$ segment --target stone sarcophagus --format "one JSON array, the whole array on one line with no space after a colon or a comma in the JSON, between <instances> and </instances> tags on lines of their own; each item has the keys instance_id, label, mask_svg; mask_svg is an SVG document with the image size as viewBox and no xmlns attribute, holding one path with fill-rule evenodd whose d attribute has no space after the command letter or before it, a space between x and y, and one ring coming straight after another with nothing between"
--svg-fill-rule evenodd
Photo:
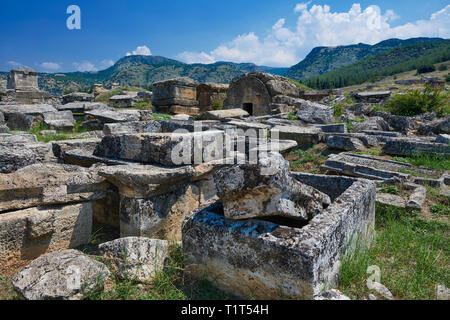
<instances>
[{"instance_id":1,"label":"stone sarcophagus","mask_svg":"<svg viewBox=\"0 0 450 320\"><path fill-rule=\"evenodd\" d=\"M15 101L23 103L42 103L49 98L49 94L45 92L39 90L38 83L38 71L25 67L11 70L10 73L7 84L7 89L12 90L15 94Z\"/></svg>"},{"instance_id":2,"label":"stone sarcophagus","mask_svg":"<svg viewBox=\"0 0 450 320\"><path fill-rule=\"evenodd\" d=\"M198 113L197 91L196 92L197 83L191 79L186 77L182 77L154 83L153 86L152 105L158 107L169 107L172 113L184 113L192 115Z\"/></svg>"},{"instance_id":3,"label":"stone sarcophagus","mask_svg":"<svg viewBox=\"0 0 450 320\"><path fill-rule=\"evenodd\" d=\"M208 279L219 288L244 298L253 297L257 299L311 299L313 295L328 287L337 285L341 260L344 254L356 244L368 245L373 237L375 213L375 184L367 180L297 173L291 173L293 178L330 196L331 204L309 221L294 219L287 217L262 217L242 220L226 219L222 203L218 201L206 208L194 210L185 221L183 228L183 248L187 258L186 270L189 276L198 279Z\"/></svg>"}]
</instances>

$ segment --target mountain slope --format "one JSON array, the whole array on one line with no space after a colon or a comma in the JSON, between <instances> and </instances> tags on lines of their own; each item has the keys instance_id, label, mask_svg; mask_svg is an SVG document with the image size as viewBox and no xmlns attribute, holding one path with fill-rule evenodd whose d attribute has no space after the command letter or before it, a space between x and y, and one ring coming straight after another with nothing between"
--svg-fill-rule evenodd
<instances>
[{"instance_id":1,"label":"mountain slope","mask_svg":"<svg viewBox=\"0 0 450 320\"><path fill-rule=\"evenodd\" d=\"M353 63L368 56L372 55L398 47L421 43L441 41L444 39L438 38L412 38L407 40L391 39L383 41L374 45L361 44L333 47L316 47L308 54L306 58L296 65L292 67L286 72L286 76L298 80L314 77Z\"/></svg>"},{"instance_id":2,"label":"mountain slope","mask_svg":"<svg viewBox=\"0 0 450 320\"><path fill-rule=\"evenodd\" d=\"M251 63L245 63L217 62L213 64L186 64L182 62L158 56L128 56L121 59L108 69L96 72L77 72L61 74L40 74L39 83L41 88L47 91L55 93L61 93L64 89L71 88L75 90L89 87L95 83L102 83L107 86L113 83L118 83L122 86L138 86L143 87L148 86L155 82L164 80L176 77L185 76L189 77L200 82L205 82L228 83L235 77L248 72L267 72L277 74L282 74L287 71L287 68L274 68L262 66L260 67Z\"/></svg>"},{"instance_id":3,"label":"mountain slope","mask_svg":"<svg viewBox=\"0 0 450 320\"><path fill-rule=\"evenodd\" d=\"M364 58L352 64L329 72L325 74L302 81L307 86L318 89L336 88L360 84L368 80L375 81L376 79L415 69L425 64L432 64L450 60L450 40L443 40L434 42L418 43L399 47Z\"/></svg>"}]
</instances>

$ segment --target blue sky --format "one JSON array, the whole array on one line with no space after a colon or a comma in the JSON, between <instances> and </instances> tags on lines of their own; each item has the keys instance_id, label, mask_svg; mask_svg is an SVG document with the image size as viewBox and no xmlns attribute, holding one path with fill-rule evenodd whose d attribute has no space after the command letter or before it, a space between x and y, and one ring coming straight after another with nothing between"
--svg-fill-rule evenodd
<instances>
[{"instance_id":1,"label":"blue sky","mask_svg":"<svg viewBox=\"0 0 450 320\"><path fill-rule=\"evenodd\" d=\"M260 65L279 66L290 66L300 61L313 47L321 45L331 46L363 42L372 44L388 38L406 38L420 36L436 36L450 38L450 1L434 0L425 0L313 1L215 0L166 1L144 0L123 1L115 0L80 0L2 1L0 5L0 70L5 71L23 64L46 72L91 71L104 69L128 53L135 53L159 55L191 63L195 62L210 63L217 61L252 62ZM66 12L68 5L78 5L81 10L81 30L68 30L65 21L69 16Z\"/></svg>"}]
</instances>

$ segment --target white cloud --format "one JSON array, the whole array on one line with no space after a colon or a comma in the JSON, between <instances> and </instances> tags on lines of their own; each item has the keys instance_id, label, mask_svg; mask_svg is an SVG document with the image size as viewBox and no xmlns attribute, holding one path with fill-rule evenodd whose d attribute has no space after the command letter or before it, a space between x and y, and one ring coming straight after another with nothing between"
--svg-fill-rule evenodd
<instances>
[{"instance_id":1,"label":"white cloud","mask_svg":"<svg viewBox=\"0 0 450 320\"><path fill-rule=\"evenodd\" d=\"M15 61L11 61L13 60L9 61L8 60L8 64L15 68L18 68L23 66L23 64L19 62Z\"/></svg>"},{"instance_id":2,"label":"white cloud","mask_svg":"<svg viewBox=\"0 0 450 320\"><path fill-rule=\"evenodd\" d=\"M295 8L294 7L294 12L300 12L306 9L307 7L311 2L310 0L309 2L305 3L301 3L297 4Z\"/></svg>"},{"instance_id":3,"label":"white cloud","mask_svg":"<svg viewBox=\"0 0 450 320\"><path fill-rule=\"evenodd\" d=\"M148 47L144 45L145 46L138 46L135 50L131 52L127 52L126 55L126 56L135 55L141 55L148 56L152 55L151 51Z\"/></svg>"},{"instance_id":4,"label":"white cloud","mask_svg":"<svg viewBox=\"0 0 450 320\"><path fill-rule=\"evenodd\" d=\"M61 65L59 63L49 62L44 62L39 65L39 67L44 71L48 71L53 72L58 70L61 69Z\"/></svg>"},{"instance_id":5,"label":"white cloud","mask_svg":"<svg viewBox=\"0 0 450 320\"><path fill-rule=\"evenodd\" d=\"M210 55L204 52L197 53L193 52L183 52L178 55L178 58L190 64L195 63L201 63L208 64L216 62L214 58Z\"/></svg>"},{"instance_id":6,"label":"white cloud","mask_svg":"<svg viewBox=\"0 0 450 320\"><path fill-rule=\"evenodd\" d=\"M88 61L83 61L81 62L75 62L72 64L75 69L80 72L90 72L97 71L97 69L95 66L95 65Z\"/></svg>"},{"instance_id":7,"label":"white cloud","mask_svg":"<svg viewBox=\"0 0 450 320\"><path fill-rule=\"evenodd\" d=\"M435 13L427 20L420 20L393 27L389 22L395 20L399 17L394 11L389 9L383 14L378 6L374 5L368 7L363 10L360 4L356 3L346 12L333 12L329 5L312 5L310 8L310 2L297 4L294 10L298 15L296 27L292 29L285 27L285 18L280 18L263 38L252 32L240 34L229 42L221 45L210 52L184 52L178 55L178 58L189 63L195 62L210 63L218 61L251 62L261 65L278 66L290 66L297 63L307 55L313 47L322 46L348 45L362 42L363 43L373 44L389 38L434 37L438 36L444 38L450 38L450 5Z\"/></svg>"},{"instance_id":8,"label":"white cloud","mask_svg":"<svg viewBox=\"0 0 450 320\"><path fill-rule=\"evenodd\" d=\"M110 59L104 59L106 60L102 60L100 65L100 69L106 69L114 65L114 61Z\"/></svg>"}]
</instances>

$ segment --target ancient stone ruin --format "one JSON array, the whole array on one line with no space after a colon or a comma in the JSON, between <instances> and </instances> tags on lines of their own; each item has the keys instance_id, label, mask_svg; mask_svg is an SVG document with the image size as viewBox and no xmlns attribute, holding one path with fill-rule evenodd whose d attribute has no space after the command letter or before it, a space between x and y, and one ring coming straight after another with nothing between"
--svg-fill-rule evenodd
<instances>
[{"instance_id":1,"label":"ancient stone ruin","mask_svg":"<svg viewBox=\"0 0 450 320\"><path fill-rule=\"evenodd\" d=\"M283 110L280 112L288 112L286 100L290 98L297 98L299 94L297 87L286 78L265 73L260 73L256 72L242 75L233 79L230 84L227 95L227 98L224 102L224 109L241 108L248 112L251 116L259 116L268 115L277 110Z\"/></svg>"},{"instance_id":2,"label":"ancient stone ruin","mask_svg":"<svg viewBox=\"0 0 450 320\"><path fill-rule=\"evenodd\" d=\"M205 83L197 85L197 99L199 106L200 111L207 111L222 108L223 103L227 96L227 92L229 85L227 84Z\"/></svg>"},{"instance_id":3,"label":"ancient stone ruin","mask_svg":"<svg viewBox=\"0 0 450 320\"><path fill-rule=\"evenodd\" d=\"M349 299L336 290L321 291L338 286L341 260L357 246L369 247L374 241L375 203L426 213L429 188L445 196L450 194L450 180L448 171L416 166L393 157L411 157L417 154L450 155L450 118L429 113L413 117L393 115L374 106L383 106L391 92L354 92L355 102L336 114L338 103L350 99L340 91L305 91L286 78L265 73L248 73L233 79L229 86L209 83L200 84L188 78L179 78L153 83L153 93L124 91L97 103L95 99L104 90L97 84L93 94L75 92L45 103L32 99L25 103L15 100L0 102L0 273L15 271L11 284L22 299L83 299L104 288L109 276L145 283L165 268L171 243L178 243L186 259L184 275L189 280L206 280L233 297L269 299ZM14 92L37 92L37 72L24 70L12 72L10 82ZM84 277L75 287L64 287L72 273L66 273L68 266L76 267ZM98 228L105 228L108 237L93 245L92 238ZM314 171L300 172L296 165L310 162L317 166ZM133 108L134 102L151 100L149 108ZM401 190L396 194L389 193L389 187ZM155 112L167 113L162 121ZM308 160L313 151L319 159ZM68 138L57 138L63 132Z\"/></svg>"},{"instance_id":4,"label":"ancient stone ruin","mask_svg":"<svg viewBox=\"0 0 450 320\"><path fill-rule=\"evenodd\" d=\"M34 70L29 68L23 67L23 68L11 70L10 74L8 78L7 87L7 91L6 93L16 101L22 103L28 104L37 103L44 103L51 96L47 93L39 90L38 83L38 72Z\"/></svg>"},{"instance_id":5,"label":"ancient stone ruin","mask_svg":"<svg viewBox=\"0 0 450 320\"><path fill-rule=\"evenodd\" d=\"M169 111L175 114L182 114L195 115L199 112L198 105L196 88L198 84L193 80L184 76L183 78L177 78L154 83L153 86L153 91L152 102L153 106L157 107L161 110L168 112Z\"/></svg>"}]
</instances>

